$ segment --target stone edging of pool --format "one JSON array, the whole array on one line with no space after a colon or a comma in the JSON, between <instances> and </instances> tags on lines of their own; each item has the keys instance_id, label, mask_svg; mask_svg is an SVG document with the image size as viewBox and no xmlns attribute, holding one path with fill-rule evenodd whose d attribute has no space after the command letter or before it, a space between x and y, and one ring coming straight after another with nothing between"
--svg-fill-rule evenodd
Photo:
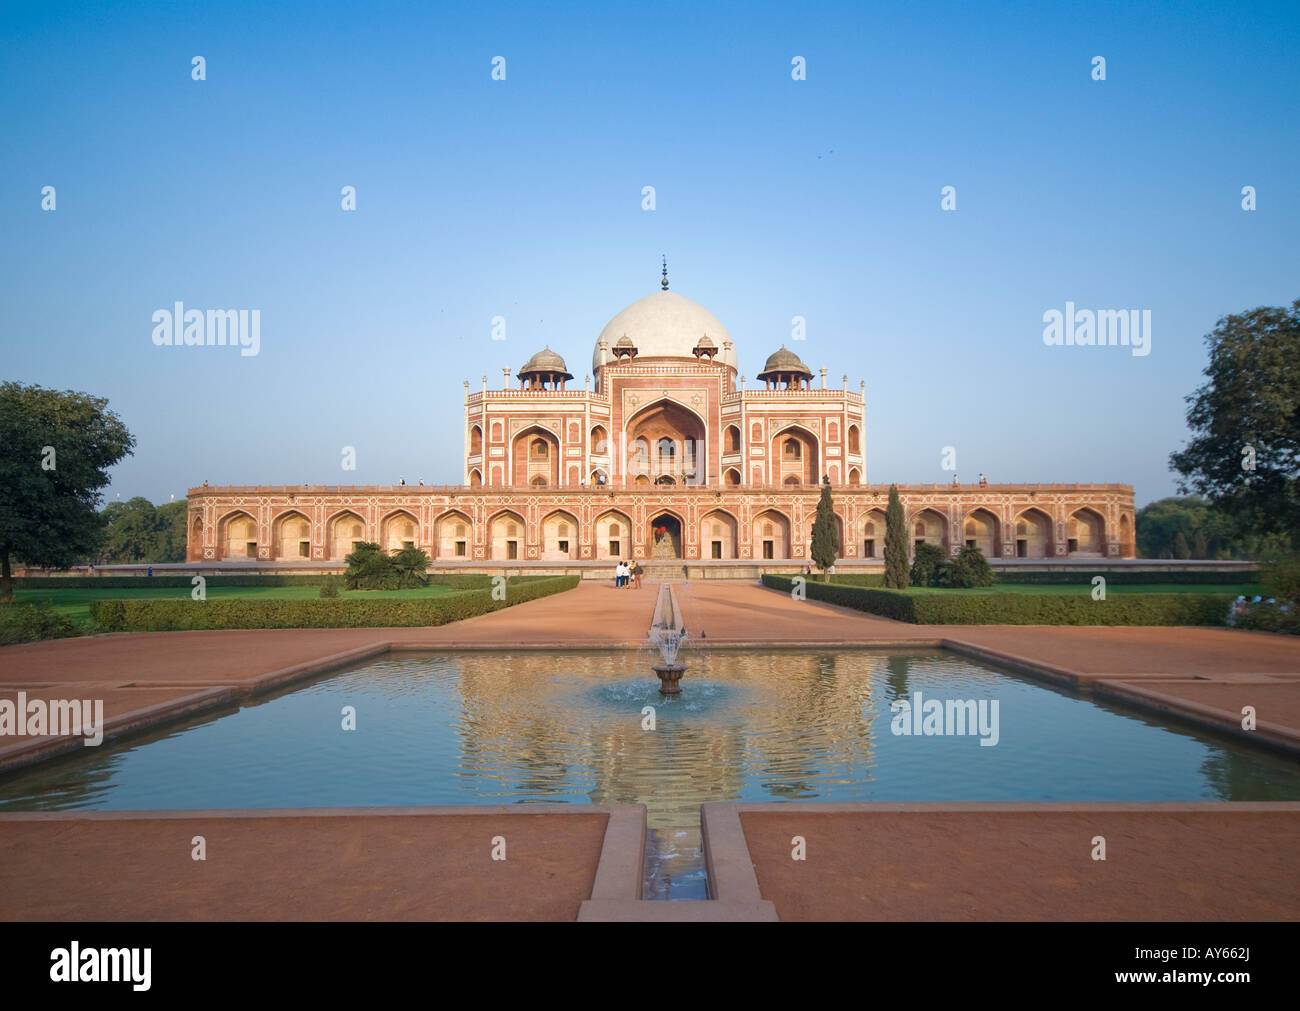
<instances>
[{"instance_id":1,"label":"stone edging of pool","mask_svg":"<svg viewBox=\"0 0 1300 1011\"><path fill-rule=\"evenodd\" d=\"M1300 832L1300 802L1114 803L716 803L702 804L702 824L710 896L730 907L769 901L781 920L906 921L1092 920L1097 921L1294 921L1300 914L1300 883L1292 864Z\"/></svg>"}]
</instances>

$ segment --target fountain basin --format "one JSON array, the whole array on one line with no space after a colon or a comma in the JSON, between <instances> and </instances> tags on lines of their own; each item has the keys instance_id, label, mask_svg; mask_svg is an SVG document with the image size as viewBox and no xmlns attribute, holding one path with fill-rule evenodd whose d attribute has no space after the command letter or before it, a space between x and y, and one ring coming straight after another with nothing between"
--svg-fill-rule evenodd
<instances>
[{"instance_id":1,"label":"fountain basin","mask_svg":"<svg viewBox=\"0 0 1300 1011\"><path fill-rule=\"evenodd\" d=\"M666 695L675 695L681 693L680 681L683 674L687 669L686 665L676 664L664 664L662 665L653 665L652 669L660 679L660 693Z\"/></svg>"}]
</instances>

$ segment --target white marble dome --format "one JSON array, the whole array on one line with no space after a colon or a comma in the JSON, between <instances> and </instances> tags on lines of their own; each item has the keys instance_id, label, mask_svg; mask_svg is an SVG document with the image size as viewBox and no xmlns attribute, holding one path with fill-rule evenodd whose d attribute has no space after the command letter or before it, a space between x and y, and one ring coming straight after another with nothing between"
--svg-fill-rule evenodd
<instances>
[{"instance_id":1,"label":"white marble dome","mask_svg":"<svg viewBox=\"0 0 1300 1011\"><path fill-rule=\"evenodd\" d=\"M737 368L736 351L728 333L715 316L697 303L673 291L658 291L633 303L614 316L601 332L593 356L593 370L599 370L602 365L613 358L614 345L626 334L638 350L635 361L651 358L683 358L695 360L692 350L706 334L718 350L714 360ZM602 341L607 349L602 352Z\"/></svg>"}]
</instances>

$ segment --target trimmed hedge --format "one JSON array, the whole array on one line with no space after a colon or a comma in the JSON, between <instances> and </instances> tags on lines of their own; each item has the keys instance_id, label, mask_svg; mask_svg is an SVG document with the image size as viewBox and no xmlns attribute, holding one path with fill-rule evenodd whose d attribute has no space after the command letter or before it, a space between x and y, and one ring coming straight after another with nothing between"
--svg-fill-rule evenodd
<instances>
[{"instance_id":1,"label":"trimmed hedge","mask_svg":"<svg viewBox=\"0 0 1300 1011\"><path fill-rule=\"evenodd\" d=\"M830 582L846 585L868 587L884 587L884 572L878 573L865 573L837 574L831 576Z\"/></svg>"},{"instance_id":2,"label":"trimmed hedge","mask_svg":"<svg viewBox=\"0 0 1300 1011\"><path fill-rule=\"evenodd\" d=\"M15 589L135 589L152 587L191 589L193 574L183 575L76 577L17 577L13 580ZM324 575L251 575L204 575L207 586L244 587L308 586L321 584Z\"/></svg>"},{"instance_id":3,"label":"trimmed hedge","mask_svg":"<svg viewBox=\"0 0 1300 1011\"><path fill-rule=\"evenodd\" d=\"M93 589L192 588L192 575L76 577L17 577L13 580L15 589ZM330 574L290 575L251 575L204 575L206 585L214 587L255 587L320 586ZM478 589L491 587L492 576L484 574L432 574L427 578L430 584L442 585L457 589ZM549 577L527 576L510 578L512 584L518 579L551 578Z\"/></svg>"},{"instance_id":4,"label":"trimmed hedge","mask_svg":"<svg viewBox=\"0 0 1300 1011\"><path fill-rule=\"evenodd\" d=\"M1170 626L1223 624L1233 598L1227 595L1193 594L1140 594L1116 595L1104 601L1092 601L1090 594L1079 594L949 593L920 593L821 583L810 579L804 586L808 598L916 624L1107 625L1141 625ZM789 576L763 575L763 585L787 592L794 586Z\"/></svg>"},{"instance_id":5,"label":"trimmed hedge","mask_svg":"<svg viewBox=\"0 0 1300 1011\"><path fill-rule=\"evenodd\" d=\"M995 570L996 582L1010 584L1066 585L1088 586L1095 575L1103 575L1108 584L1121 585L1172 584L1183 585L1232 585L1257 583L1260 579L1259 569L1245 569L1234 571L1159 571L1136 572L1124 570L1110 571L1100 569L1096 571L1052 572L1021 571L1004 569Z\"/></svg>"},{"instance_id":6,"label":"trimmed hedge","mask_svg":"<svg viewBox=\"0 0 1300 1011\"><path fill-rule=\"evenodd\" d=\"M442 597L426 598L388 598L365 600L336 598L289 600L254 598L231 598L202 601L175 599L102 600L91 603L92 616L98 631L161 631L219 629L403 627L437 626L480 615L577 587L579 576L558 576L509 583L505 600L494 600L490 588L471 590Z\"/></svg>"}]
</instances>

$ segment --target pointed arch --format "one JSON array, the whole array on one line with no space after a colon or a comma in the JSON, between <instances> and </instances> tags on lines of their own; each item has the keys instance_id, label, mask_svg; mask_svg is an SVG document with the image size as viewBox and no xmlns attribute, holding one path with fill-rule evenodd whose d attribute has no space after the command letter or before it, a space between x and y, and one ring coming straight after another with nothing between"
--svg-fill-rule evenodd
<instances>
[{"instance_id":1,"label":"pointed arch","mask_svg":"<svg viewBox=\"0 0 1300 1011\"><path fill-rule=\"evenodd\" d=\"M630 516L617 509L609 509L599 515L595 521L595 555L597 559L628 559L632 557L634 527Z\"/></svg>"},{"instance_id":2,"label":"pointed arch","mask_svg":"<svg viewBox=\"0 0 1300 1011\"><path fill-rule=\"evenodd\" d=\"M306 560L311 558L311 540L312 526L309 517L298 509L289 509L276 516L272 522L272 556L278 560Z\"/></svg>"},{"instance_id":3,"label":"pointed arch","mask_svg":"<svg viewBox=\"0 0 1300 1011\"><path fill-rule=\"evenodd\" d=\"M1028 507L1017 515L1014 522L1015 553L1017 557L1028 558L1043 558L1053 554L1052 522L1049 516L1042 510L1036 507Z\"/></svg>"},{"instance_id":4,"label":"pointed arch","mask_svg":"<svg viewBox=\"0 0 1300 1011\"><path fill-rule=\"evenodd\" d=\"M406 547L418 547L422 542L420 523L416 516L404 508L399 508L391 511L382 518L379 525L381 547L390 553L400 550Z\"/></svg>"},{"instance_id":5,"label":"pointed arch","mask_svg":"<svg viewBox=\"0 0 1300 1011\"><path fill-rule=\"evenodd\" d=\"M327 538L327 555L331 560L342 561L353 550L354 545L368 540L366 521L358 514L350 509L345 508L332 515L326 524Z\"/></svg>"},{"instance_id":6,"label":"pointed arch","mask_svg":"<svg viewBox=\"0 0 1300 1011\"><path fill-rule=\"evenodd\" d=\"M685 558L684 554L687 527L683 516L674 509L666 508L659 508L651 513L647 526L645 543L649 545L649 553L652 558ZM665 532L661 536L656 532L661 529Z\"/></svg>"},{"instance_id":7,"label":"pointed arch","mask_svg":"<svg viewBox=\"0 0 1300 1011\"><path fill-rule=\"evenodd\" d=\"M513 472L513 484L517 486L558 486L560 482L560 443L556 434L540 425L534 424L523 429L511 439L511 453Z\"/></svg>"},{"instance_id":8,"label":"pointed arch","mask_svg":"<svg viewBox=\"0 0 1300 1011\"><path fill-rule=\"evenodd\" d=\"M220 549L220 557L224 559L256 558L258 554L258 525L256 519L245 510L237 509L222 516L218 522L218 542Z\"/></svg>"},{"instance_id":9,"label":"pointed arch","mask_svg":"<svg viewBox=\"0 0 1300 1011\"><path fill-rule=\"evenodd\" d=\"M577 517L565 509L555 509L542 518L541 527L540 557L544 560L576 559L579 555L580 531Z\"/></svg>"},{"instance_id":10,"label":"pointed arch","mask_svg":"<svg viewBox=\"0 0 1300 1011\"><path fill-rule=\"evenodd\" d=\"M789 479L793 476L798 484L815 485L820 484L820 441L816 435L802 425L790 424L781 428L771 436L769 447L773 482L782 485L792 483Z\"/></svg>"},{"instance_id":11,"label":"pointed arch","mask_svg":"<svg viewBox=\"0 0 1300 1011\"><path fill-rule=\"evenodd\" d=\"M510 509L504 509L491 516L487 522L488 558L495 560L518 560L525 558L526 532L526 523L522 516Z\"/></svg>"},{"instance_id":12,"label":"pointed arch","mask_svg":"<svg viewBox=\"0 0 1300 1011\"><path fill-rule=\"evenodd\" d=\"M434 556L439 559L467 559L471 557L473 538L473 522L466 514L457 510L452 510L441 514L434 520Z\"/></svg>"},{"instance_id":13,"label":"pointed arch","mask_svg":"<svg viewBox=\"0 0 1300 1011\"><path fill-rule=\"evenodd\" d=\"M706 419L698 412L676 401L662 398L640 407L624 423L625 445L629 448L624 470L629 477L647 476L653 481L665 476L672 477L677 484L695 484L703 482L706 470L708 425Z\"/></svg>"},{"instance_id":14,"label":"pointed arch","mask_svg":"<svg viewBox=\"0 0 1300 1011\"><path fill-rule=\"evenodd\" d=\"M1085 506L1075 510L1069 515L1066 525L1067 553L1073 555L1101 557L1106 551L1105 521L1101 512L1093 508Z\"/></svg>"},{"instance_id":15,"label":"pointed arch","mask_svg":"<svg viewBox=\"0 0 1300 1011\"><path fill-rule=\"evenodd\" d=\"M756 560L787 559L791 557L790 548L790 536L791 526L789 518L782 512L774 508L769 508L755 515L751 523L751 542L753 546L753 553Z\"/></svg>"},{"instance_id":16,"label":"pointed arch","mask_svg":"<svg viewBox=\"0 0 1300 1011\"><path fill-rule=\"evenodd\" d=\"M706 560L738 559L739 539L739 521L730 511L717 507L701 517L699 537L701 559Z\"/></svg>"},{"instance_id":17,"label":"pointed arch","mask_svg":"<svg viewBox=\"0 0 1300 1011\"><path fill-rule=\"evenodd\" d=\"M993 512L983 507L979 507L966 514L962 521L962 546L975 546L988 558L1000 557L1002 553L1001 523Z\"/></svg>"},{"instance_id":18,"label":"pointed arch","mask_svg":"<svg viewBox=\"0 0 1300 1011\"><path fill-rule=\"evenodd\" d=\"M887 520L885 511L879 508L871 508L860 522L860 527L863 550L862 557L867 558L883 558L887 525Z\"/></svg>"},{"instance_id":19,"label":"pointed arch","mask_svg":"<svg viewBox=\"0 0 1300 1011\"><path fill-rule=\"evenodd\" d=\"M941 547L947 553L949 545L947 517L933 507L922 507L914 512L908 522L908 542L913 551L918 543L922 542Z\"/></svg>"}]
</instances>

